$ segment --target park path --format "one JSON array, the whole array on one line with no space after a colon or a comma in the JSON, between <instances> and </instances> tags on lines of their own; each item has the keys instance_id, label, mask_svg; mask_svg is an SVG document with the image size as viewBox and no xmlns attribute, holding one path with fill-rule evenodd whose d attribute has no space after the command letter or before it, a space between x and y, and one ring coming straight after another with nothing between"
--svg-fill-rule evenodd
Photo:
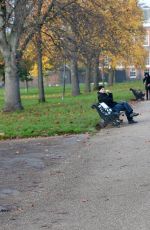
<instances>
[{"instance_id":1,"label":"park path","mask_svg":"<svg viewBox=\"0 0 150 230\"><path fill-rule=\"evenodd\" d=\"M133 105L135 111L140 113L139 117L135 118L140 122L129 126L125 120L121 128L110 128L103 129L94 136L89 136L88 134L67 136L46 138L6 141L0 142L0 230L39 230L43 229L60 230L150 230L150 134L149 130L150 126L150 101L144 101Z\"/></svg>"}]
</instances>

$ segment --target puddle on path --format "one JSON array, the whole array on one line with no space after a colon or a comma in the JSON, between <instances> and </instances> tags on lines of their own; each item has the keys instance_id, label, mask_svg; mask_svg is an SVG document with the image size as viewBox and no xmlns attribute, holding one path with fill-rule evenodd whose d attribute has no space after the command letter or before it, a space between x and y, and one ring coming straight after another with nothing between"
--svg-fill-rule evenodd
<instances>
[{"instance_id":1,"label":"puddle on path","mask_svg":"<svg viewBox=\"0 0 150 230\"><path fill-rule=\"evenodd\" d=\"M18 196L20 192L18 190L7 188L3 188L5 189L0 189L0 198L3 198L9 196Z\"/></svg>"}]
</instances>

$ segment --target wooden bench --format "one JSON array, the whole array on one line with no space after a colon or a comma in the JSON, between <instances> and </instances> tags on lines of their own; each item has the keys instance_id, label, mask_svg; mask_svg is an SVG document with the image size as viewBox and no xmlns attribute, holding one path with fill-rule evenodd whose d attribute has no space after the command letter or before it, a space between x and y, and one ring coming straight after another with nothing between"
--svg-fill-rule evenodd
<instances>
[{"instance_id":1,"label":"wooden bench","mask_svg":"<svg viewBox=\"0 0 150 230\"><path fill-rule=\"evenodd\" d=\"M120 127L120 125L122 122L121 118L120 120L120 114L121 116L122 112L118 113L117 112L113 112L112 109L103 102L101 103L97 103L92 105L91 107L92 109L96 109L101 119L100 123L99 124L100 127L98 128L101 128L105 127L109 124L111 124L116 127Z\"/></svg>"}]
</instances>

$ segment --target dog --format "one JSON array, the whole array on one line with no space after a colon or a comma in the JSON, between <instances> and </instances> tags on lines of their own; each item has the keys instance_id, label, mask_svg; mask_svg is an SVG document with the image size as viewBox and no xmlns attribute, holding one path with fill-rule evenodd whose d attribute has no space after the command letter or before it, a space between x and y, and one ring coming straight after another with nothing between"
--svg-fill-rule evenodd
<instances>
[{"instance_id":1,"label":"dog","mask_svg":"<svg viewBox=\"0 0 150 230\"><path fill-rule=\"evenodd\" d=\"M130 92L131 90L134 96L135 96L136 100L144 100L145 94L146 93L144 93L140 90L135 89L131 88L130 87Z\"/></svg>"}]
</instances>

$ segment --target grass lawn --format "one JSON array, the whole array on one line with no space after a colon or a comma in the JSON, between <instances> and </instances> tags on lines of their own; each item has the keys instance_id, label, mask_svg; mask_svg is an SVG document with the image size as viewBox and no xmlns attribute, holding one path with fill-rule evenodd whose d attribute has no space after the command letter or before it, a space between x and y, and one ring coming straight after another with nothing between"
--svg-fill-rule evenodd
<instances>
[{"instance_id":1,"label":"grass lawn","mask_svg":"<svg viewBox=\"0 0 150 230\"><path fill-rule=\"evenodd\" d=\"M74 97L71 96L71 87L67 85L64 100L62 100L62 87L49 87L45 89L46 103L38 104L38 90L34 88L29 88L28 92L25 91L25 89L21 89L21 97L24 110L22 111L11 113L3 113L2 111L4 100L4 90L0 88L0 116L1 120L0 127L0 139L13 138L35 137L38 136L50 136L54 135L80 133L91 132L95 132L95 125L99 122L100 118L96 110L91 110L91 105L95 102L97 102L97 92L93 90L90 94L85 94L83 90L84 90L83 85L81 85L81 95ZM128 101L134 98L132 92L128 90L131 87L138 89L144 90L144 85L143 87L142 81L129 81L131 82L118 83L111 87L106 87L113 92L114 98L117 101L124 100Z\"/></svg>"}]
</instances>

